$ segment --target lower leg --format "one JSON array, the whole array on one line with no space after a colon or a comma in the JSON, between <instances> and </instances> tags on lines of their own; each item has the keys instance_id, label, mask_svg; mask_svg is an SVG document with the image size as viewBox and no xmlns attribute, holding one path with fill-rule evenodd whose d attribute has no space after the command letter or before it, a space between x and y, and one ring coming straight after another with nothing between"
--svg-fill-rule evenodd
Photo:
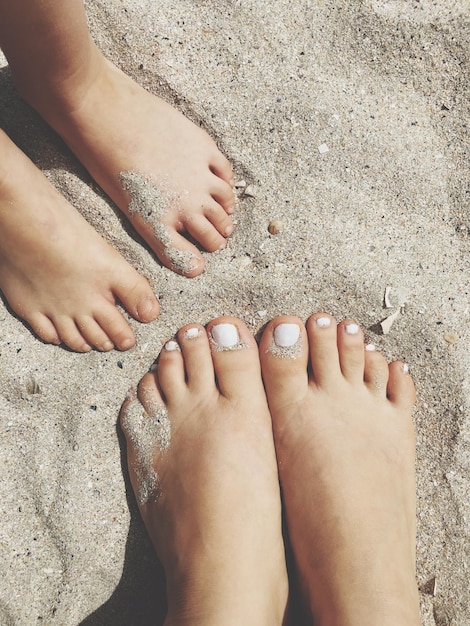
<instances>
[{"instance_id":1,"label":"lower leg","mask_svg":"<svg viewBox=\"0 0 470 626\"><path fill-rule=\"evenodd\" d=\"M420 622L418 596L414 570L415 552L415 512L414 437L411 410L415 395L412 380L399 362L388 365L380 354L370 349L365 351L361 329L353 322L336 323L330 315L312 316L305 328L297 318L279 318L269 324L259 345L262 368L271 414L289 535L306 601L316 624L320 626L384 626L400 624L418 626Z\"/></svg>"}]
</instances>

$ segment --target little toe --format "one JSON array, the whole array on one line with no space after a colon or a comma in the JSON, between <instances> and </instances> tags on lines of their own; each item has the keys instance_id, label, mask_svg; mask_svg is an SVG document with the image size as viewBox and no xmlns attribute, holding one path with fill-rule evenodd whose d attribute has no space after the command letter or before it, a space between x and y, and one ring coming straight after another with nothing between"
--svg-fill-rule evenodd
<instances>
[{"instance_id":1,"label":"little toe","mask_svg":"<svg viewBox=\"0 0 470 626\"><path fill-rule=\"evenodd\" d=\"M135 345L135 338L133 332L124 318L114 305L109 304L96 311L94 316L97 323L108 337L115 347L122 351L126 351Z\"/></svg>"},{"instance_id":2,"label":"little toe","mask_svg":"<svg viewBox=\"0 0 470 626\"><path fill-rule=\"evenodd\" d=\"M337 323L334 317L325 313L317 313L309 318L306 324L309 343L310 360L312 368L312 375L314 383L321 387L328 386L335 387L342 376L338 351Z\"/></svg>"},{"instance_id":3,"label":"little toe","mask_svg":"<svg viewBox=\"0 0 470 626\"><path fill-rule=\"evenodd\" d=\"M53 320L54 324L61 340L66 346L75 351L80 352L88 352L92 350L92 348L86 341L78 329L75 322L72 318L63 316Z\"/></svg>"},{"instance_id":4,"label":"little toe","mask_svg":"<svg viewBox=\"0 0 470 626\"><path fill-rule=\"evenodd\" d=\"M138 504L144 511L148 500L152 501L159 495L159 478L155 470L154 463L159 452L165 452L170 444L171 434L170 424L166 408L155 378L152 374L147 374L140 382L137 398L134 392L128 396L121 409L120 416L120 424L126 438L127 457L130 478Z\"/></svg>"},{"instance_id":5,"label":"little toe","mask_svg":"<svg viewBox=\"0 0 470 626\"><path fill-rule=\"evenodd\" d=\"M280 409L293 402L297 402L305 393L308 387L308 376L307 372L308 356L308 345L307 336L304 325L299 318L290 316L284 316L273 319L266 327L260 341L259 349L262 373L270 408L274 415Z\"/></svg>"},{"instance_id":6,"label":"little toe","mask_svg":"<svg viewBox=\"0 0 470 626\"><path fill-rule=\"evenodd\" d=\"M343 376L349 381L354 384L362 383L364 379L364 338L362 330L358 324L351 320L344 320L337 326L337 341L340 366Z\"/></svg>"},{"instance_id":7,"label":"little toe","mask_svg":"<svg viewBox=\"0 0 470 626\"><path fill-rule=\"evenodd\" d=\"M253 336L241 320L231 317L221 317L210 322L207 329L209 335L215 374L219 390L224 397L228 398L239 397L241 393L246 393L250 389L258 391L262 388L262 384L258 351L256 342Z\"/></svg>"},{"instance_id":8,"label":"little toe","mask_svg":"<svg viewBox=\"0 0 470 626\"><path fill-rule=\"evenodd\" d=\"M394 361L389 366L389 376L387 388L387 396L391 402L400 408L409 411L416 400L416 390L407 365L400 361Z\"/></svg>"},{"instance_id":9,"label":"little toe","mask_svg":"<svg viewBox=\"0 0 470 626\"><path fill-rule=\"evenodd\" d=\"M41 313L34 313L27 321L37 336L45 342L57 345L61 344L61 340L52 321L46 316Z\"/></svg>"},{"instance_id":10,"label":"little toe","mask_svg":"<svg viewBox=\"0 0 470 626\"><path fill-rule=\"evenodd\" d=\"M385 396L386 392L389 375L389 368L386 360L383 355L376 351L374 346L372 344L368 344L365 348L364 357L364 381L366 385L371 392L380 396Z\"/></svg>"},{"instance_id":11,"label":"little toe","mask_svg":"<svg viewBox=\"0 0 470 626\"><path fill-rule=\"evenodd\" d=\"M104 332L100 325L92 318L87 316L77 317L76 324L80 332L88 344L100 351L106 352L112 350L114 346L113 342L109 339L108 335Z\"/></svg>"}]
</instances>

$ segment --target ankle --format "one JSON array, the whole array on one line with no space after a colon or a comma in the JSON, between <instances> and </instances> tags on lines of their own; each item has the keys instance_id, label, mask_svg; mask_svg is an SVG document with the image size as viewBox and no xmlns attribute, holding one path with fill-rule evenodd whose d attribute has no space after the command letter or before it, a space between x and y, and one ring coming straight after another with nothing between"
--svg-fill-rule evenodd
<instances>
[{"instance_id":1,"label":"ankle","mask_svg":"<svg viewBox=\"0 0 470 626\"><path fill-rule=\"evenodd\" d=\"M322 626L375 626L379 624L383 626L395 626L399 624L410 626L421 626L421 620L419 606L419 598L415 581L401 595L391 591L376 591L369 593L344 594L341 598L331 599L323 598L321 603L312 608L312 613L315 618L315 624Z\"/></svg>"},{"instance_id":2,"label":"ankle","mask_svg":"<svg viewBox=\"0 0 470 626\"><path fill-rule=\"evenodd\" d=\"M78 107L92 85L96 80L101 71L103 56L94 43L90 41L87 52L81 55L80 63L73 67L65 66L58 72L30 75L29 67L25 72L12 68L12 79L16 89L23 99L41 115L45 120L49 122Z\"/></svg>"},{"instance_id":3,"label":"ankle","mask_svg":"<svg viewBox=\"0 0 470 626\"><path fill-rule=\"evenodd\" d=\"M283 580L273 581L271 588L266 587L265 581L253 579L250 574L250 581L243 580L243 572L237 575L221 574L211 569L208 575L200 574L195 577L185 577L184 581L180 579L176 584L167 581L168 613L164 626L237 626L241 624L248 626L282 626L287 600L287 584Z\"/></svg>"}]
</instances>

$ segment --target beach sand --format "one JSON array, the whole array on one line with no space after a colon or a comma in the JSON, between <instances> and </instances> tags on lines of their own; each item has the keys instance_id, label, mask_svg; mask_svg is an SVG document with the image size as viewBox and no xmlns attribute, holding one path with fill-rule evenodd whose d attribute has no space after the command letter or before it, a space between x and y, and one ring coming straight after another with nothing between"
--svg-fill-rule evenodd
<instances>
[{"instance_id":1,"label":"beach sand","mask_svg":"<svg viewBox=\"0 0 470 626\"><path fill-rule=\"evenodd\" d=\"M0 119L7 132L97 230L151 281L162 304L162 315L149 326L130 321L139 341L130 352L77 354L39 342L0 300L0 499L3 513L0 528L0 621L1 625L124 626L160 624L164 614L162 575L138 515L125 468L123 439L117 427L118 412L127 392L149 368L163 344L184 324L228 313L241 317L256 334L273 315L290 312L304 318L318 310L355 318L386 357L406 359L417 386L418 555L417 570L425 626L470 625L470 422L469 337L470 333L469 98L470 15L467 0L374 0L351 2L308 0L266 2L255 0L87 0L86 5L93 36L106 55L149 90L160 95L207 129L233 163L238 183L237 229L224 251L205 256L207 268L202 276L188 280L162 267L56 135L14 92L4 59L0 65ZM400 313L387 335L382 334L379 322L399 309ZM272 236L267 228L274 219L283 223L281 232ZM390 289L390 308L383 307L386 287Z\"/></svg>"}]
</instances>

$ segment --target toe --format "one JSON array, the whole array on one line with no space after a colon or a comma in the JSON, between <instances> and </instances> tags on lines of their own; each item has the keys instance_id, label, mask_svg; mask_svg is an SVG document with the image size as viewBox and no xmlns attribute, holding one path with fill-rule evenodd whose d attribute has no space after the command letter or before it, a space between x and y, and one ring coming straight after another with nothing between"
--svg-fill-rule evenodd
<instances>
[{"instance_id":1,"label":"toe","mask_svg":"<svg viewBox=\"0 0 470 626\"><path fill-rule=\"evenodd\" d=\"M142 322L151 322L159 315L159 304L147 280L141 276L132 268L129 267L129 272L120 272L112 288L113 292L123 305L126 310L136 319Z\"/></svg>"},{"instance_id":2,"label":"toe","mask_svg":"<svg viewBox=\"0 0 470 626\"><path fill-rule=\"evenodd\" d=\"M88 352L92 350L92 348L85 340L78 329L74 320L69 317L59 317L53 321L62 342L71 349L78 352Z\"/></svg>"},{"instance_id":3,"label":"toe","mask_svg":"<svg viewBox=\"0 0 470 626\"><path fill-rule=\"evenodd\" d=\"M169 404L173 402L175 398L180 399L187 390L184 363L179 343L174 340L169 340L162 349L159 356L157 365L153 368L156 378L156 383L164 397Z\"/></svg>"},{"instance_id":4,"label":"toe","mask_svg":"<svg viewBox=\"0 0 470 626\"><path fill-rule=\"evenodd\" d=\"M184 220L184 226L187 231L203 248L209 252L213 252L226 246L226 239L218 231L214 226L204 215L193 214L185 217ZM221 211L223 210L219 207Z\"/></svg>"},{"instance_id":5,"label":"toe","mask_svg":"<svg viewBox=\"0 0 470 626\"><path fill-rule=\"evenodd\" d=\"M204 215L223 237L229 237L233 233L234 227L232 220L229 216L217 202L212 202L204 207Z\"/></svg>"},{"instance_id":6,"label":"toe","mask_svg":"<svg viewBox=\"0 0 470 626\"><path fill-rule=\"evenodd\" d=\"M176 230L174 226L167 224L165 226L165 240L162 242L154 240L152 247L163 265L177 273L187 277L194 277L200 274L204 271L204 260L200 252L193 244L180 234Z\"/></svg>"},{"instance_id":7,"label":"toe","mask_svg":"<svg viewBox=\"0 0 470 626\"><path fill-rule=\"evenodd\" d=\"M110 304L106 304L99 311L95 311L95 320L117 349L124 351L132 348L135 344L135 338L133 332L124 318L115 306Z\"/></svg>"},{"instance_id":8,"label":"toe","mask_svg":"<svg viewBox=\"0 0 470 626\"><path fill-rule=\"evenodd\" d=\"M416 399L416 393L413 381L409 373L407 365L400 361L395 361L389 365L389 376L387 388L387 396L391 402L400 408L410 410Z\"/></svg>"},{"instance_id":9,"label":"toe","mask_svg":"<svg viewBox=\"0 0 470 626\"><path fill-rule=\"evenodd\" d=\"M371 392L380 396L385 396L389 374L389 367L383 355L376 351L374 346L368 344L365 349L364 356L364 381L366 385Z\"/></svg>"},{"instance_id":10,"label":"toe","mask_svg":"<svg viewBox=\"0 0 470 626\"><path fill-rule=\"evenodd\" d=\"M337 324L335 318L325 313L318 313L309 318L307 322L307 329L309 344L310 360L312 368L312 374L315 384L321 387L333 387L337 385L339 379L342 379L337 342Z\"/></svg>"},{"instance_id":11,"label":"toe","mask_svg":"<svg viewBox=\"0 0 470 626\"><path fill-rule=\"evenodd\" d=\"M290 316L283 316L274 319L267 326L260 341L259 351L263 378L270 408L275 413L281 408L299 400L306 392L308 385L307 365L308 361L308 342L304 325L299 318Z\"/></svg>"},{"instance_id":12,"label":"toe","mask_svg":"<svg viewBox=\"0 0 470 626\"><path fill-rule=\"evenodd\" d=\"M364 338L362 330L357 323L351 320L345 320L337 326L337 342L340 366L343 376L350 382L354 384L362 383L364 379Z\"/></svg>"},{"instance_id":13,"label":"toe","mask_svg":"<svg viewBox=\"0 0 470 626\"><path fill-rule=\"evenodd\" d=\"M230 163L218 149L216 149L213 154L210 160L210 168L211 172L223 180L228 184L233 187L234 181L234 176L232 167Z\"/></svg>"},{"instance_id":14,"label":"toe","mask_svg":"<svg viewBox=\"0 0 470 626\"><path fill-rule=\"evenodd\" d=\"M61 340L52 321L47 317L41 313L36 313L27 320L33 330L40 339L47 343L51 343L57 345L61 344Z\"/></svg>"},{"instance_id":15,"label":"toe","mask_svg":"<svg viewBox=\"0 0 470 626\"><path fill-rule=\"evenodd\" d=\"M217 203L223 207L224 211L230 214L233 213L235 206L235 196L233 187L220 178L214 175L210 187L211 187L210 191L211 195Z\"/></svg>"},{"instance_id":16,"label":"toe","mask_svg":"<svg viewBox=\"0 0 470 626\"><path fill-rule=\"evenodd\" d=\"M240 319L229 317L222 317L214 320L208 325L207 330L209 334L215 373L220 393L227 398L238 398L242 390L262 388L259 358L256 341L253 336Z\"/></svg>"},{"instance_id":17,"label":"toe","mask_svg":"<svg viewBox=\"0 0 470 626\"><path fill-rule=\"evenodd\" d=\"M209 391L215 389L214 382L215 377L208 337L206 331L202 326L196 324L192 324L182 328L178 334L179 343L181 347L188 386L191 390L209 393Z\"/></svg>"},{"instance_id":18,"label":"toe","mask_svg":"<svg viewBox=\"0 0 470 626\"><path fill-rule=\"evenodd\" d=\"M77 317L76 324L82 335L88 344L101 351L109 351L114 348L114 344L100 326L93 318L86 316Z\"/></svg>"}]
</instances>

